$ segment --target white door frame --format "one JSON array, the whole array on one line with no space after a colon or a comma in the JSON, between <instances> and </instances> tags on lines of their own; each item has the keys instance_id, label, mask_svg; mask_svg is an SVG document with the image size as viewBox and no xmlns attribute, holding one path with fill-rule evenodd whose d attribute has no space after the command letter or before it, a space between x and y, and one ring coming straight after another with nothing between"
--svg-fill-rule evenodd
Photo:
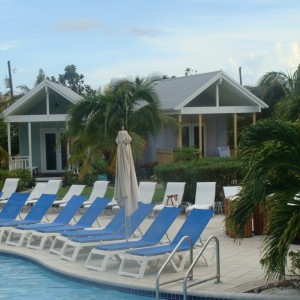
<instances>
[{"instance_id":1,"label":"white door frame","mask_svg":"<svg viewBox=\"0 0 300 300\"><path fill-rule=\"evenodd\" d=\"M46 161L46 142L45 138L46 134L55 134L56 143L57 143L61 135L64 131L65 130L59 129L41 129L40 135L41 145L40 154L41 152L41 172L44 173L53 173L62 172L66 171L62 168L62 155L61 146L60 143L56 149L56 169L54 170L47 170Z\"/></svg>"}]
</instances>

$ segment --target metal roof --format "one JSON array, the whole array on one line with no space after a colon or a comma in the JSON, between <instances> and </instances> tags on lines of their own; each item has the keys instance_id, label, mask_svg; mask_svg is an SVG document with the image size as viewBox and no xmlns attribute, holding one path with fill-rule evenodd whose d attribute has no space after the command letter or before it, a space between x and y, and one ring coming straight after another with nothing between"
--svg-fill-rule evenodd
<instances>
[{"instance_id":1,"label":"metal roof","mask_svg":"<svg viewBox=\"0 0 300 300\"><path fill-rule=\"evenodd\" d=\"M181 77L162 80L156 83L155 88L160 100L161 109L169 112L181 110L186 107L191 107L195 108L195 113L200 112L202 106L207 109L207 107L216 107L216 85L219 84L220 94L220 108L217 109L219 113L225 112L225 108L222 112L222 107L226 108L226 112L229 112L231 107L232 112L236 112L236 107L246 106L251 109L252 106L254 111L260 111L261 108L266 108L269 106L266 104L237 82L221 70L212 72ZM212 110L215 114L217 112Z\"/></svg>"}]
</instances>

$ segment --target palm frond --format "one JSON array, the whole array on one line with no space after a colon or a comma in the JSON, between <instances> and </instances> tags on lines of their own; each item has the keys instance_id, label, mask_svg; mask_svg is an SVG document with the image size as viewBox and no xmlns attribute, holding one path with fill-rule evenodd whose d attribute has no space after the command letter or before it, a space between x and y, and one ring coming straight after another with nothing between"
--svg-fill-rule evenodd
<instances>
[{"instance_id":1,"label":"palm frond","mask_svg":"<svg viewBox=\"0 0 300 300\"><path fill-rule=\"evenodd\" d=\"M243 238L243 229L254 208L258 204L263 209L268 210L268 227L271 231L270 235L266 237L262 247L263 254L262 263L267 272L267 277L271 279L275 277L282 279L285 273L286 259L289 247L293 240L299 232L300 228L299 215L300 201L294 199L295 195L300 192L300 123L285 122L278 119L265 119L247 128L243 132L238 151L241 161L241 166L245 174L242 184L243 188L239 196L238 200L233 201L231 210L227 220L231 231L235 232L238 238Z\"/></svg>"}]
</instances>

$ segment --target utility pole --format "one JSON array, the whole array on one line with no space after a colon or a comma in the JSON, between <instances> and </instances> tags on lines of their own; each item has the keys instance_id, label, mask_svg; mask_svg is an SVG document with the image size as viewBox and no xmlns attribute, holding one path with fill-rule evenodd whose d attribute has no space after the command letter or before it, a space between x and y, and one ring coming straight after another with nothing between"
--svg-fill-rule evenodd
<instances>
[{"instance_id":1,"label":"utility pole","mask_svg":"<svg viewBox=\"0 0 300 300\"><path fill-rule=\"evenodd\" d=\"M8 68L9 78L9 82L11 94L11 98L13 98L13 86L12 81L11 68L10 61L8 61Z\"/></svg>"},{"instance_id":2,"label":"utility pole","mask_svg":"<svg viewBox=\"0 0 300 300\"><path fill-rule=\"evenodd\" d=\"M239 69L239 73L240 85L242 85L242 72L241 71L242 67L240 65Z\"/></svg>"}]
</instances>

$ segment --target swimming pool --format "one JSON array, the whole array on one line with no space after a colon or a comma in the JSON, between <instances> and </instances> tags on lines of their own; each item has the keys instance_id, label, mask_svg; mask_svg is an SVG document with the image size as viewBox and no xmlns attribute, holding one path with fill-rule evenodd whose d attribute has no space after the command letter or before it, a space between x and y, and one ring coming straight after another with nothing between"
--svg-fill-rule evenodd
<instances>
[{"instance_id":1,"label":"swimming pool","mask_svg":"<svg viewBox=\"0 0 300 300\"><path fill-rule=\"evenodd\" d=\"M0 254L0 259L0 291L1 289L0 299L4 299L17 300L21 299L26 300L32 299L47 300L49 299L62 300L70 299L75 300L80 299L91 300L95 299L112 300L120 299L141 300L153 300L153 298L123 293L109 289L104 289L94 286L78 283L56 275L49 272L35 264L17 257L8 256Z\"/></svg>"}]
</instances>

